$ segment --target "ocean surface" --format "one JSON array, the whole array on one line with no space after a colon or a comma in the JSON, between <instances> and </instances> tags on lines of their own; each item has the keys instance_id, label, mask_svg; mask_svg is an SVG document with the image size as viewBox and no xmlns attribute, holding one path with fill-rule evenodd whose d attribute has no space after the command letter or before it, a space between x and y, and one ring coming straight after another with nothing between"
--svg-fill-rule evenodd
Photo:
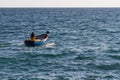
<instances>
[{"instance_id":1,"label":"ocean surface","mask_svg":"<svg viewBox=\"0 0 120 80\"><path fill-rule=\"evenodd\" d=\"M0 80L120 80L120 8L28 8L0 8ZM33 32L37 35L45 33L46 31L50 32L48 41L43 45L38 46L34 47L28 47L24 45L24 40L29 39L31 32Z\"/></svg>"}]
</instances>

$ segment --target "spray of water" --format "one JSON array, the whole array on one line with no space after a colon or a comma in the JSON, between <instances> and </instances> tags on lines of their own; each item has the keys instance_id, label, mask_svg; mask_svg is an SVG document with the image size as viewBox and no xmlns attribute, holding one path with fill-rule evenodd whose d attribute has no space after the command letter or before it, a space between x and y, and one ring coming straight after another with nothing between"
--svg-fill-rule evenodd
<instances>
[{"instance_id":1,"label":"spray of water","mask_svg":"<svg viewBox=\"0 0 120 80\"><path fill-rule=\"evenodd\" d=\"M57 43L52 42L48 42L50 43L46 43L45 46L47 48L55 48L56 44Z\"/></svg>"}]
</instances>

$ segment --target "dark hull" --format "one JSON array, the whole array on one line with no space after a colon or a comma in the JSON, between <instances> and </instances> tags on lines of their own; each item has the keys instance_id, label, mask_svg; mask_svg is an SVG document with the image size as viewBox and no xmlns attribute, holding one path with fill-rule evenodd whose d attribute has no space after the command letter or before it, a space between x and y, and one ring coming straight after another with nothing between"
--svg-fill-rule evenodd
<instances>
[{"instance_id":1,"label":"dark hull","mask_svg":"<svg viewBox=\"0 0 120 80\"><path fill-rule=\"evenodd\" d=\"M25 40L24 42L26 46L34 46L32 47L37 46L44 44L46 41L47 40L41 41L37 41Z\"/></svg>"}]
</instances>

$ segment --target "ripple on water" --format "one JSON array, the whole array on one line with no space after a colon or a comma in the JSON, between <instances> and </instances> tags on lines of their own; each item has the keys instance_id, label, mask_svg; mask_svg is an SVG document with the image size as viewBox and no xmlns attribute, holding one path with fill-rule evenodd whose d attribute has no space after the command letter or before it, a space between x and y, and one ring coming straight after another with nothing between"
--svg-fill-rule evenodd
<instances>
[{"instance_id":1,"label":"ripple on water","mask_svg":"<svg viewBox=\"0 0 120 80\"><path fill-rule=\"evenodd\" d=\"M120 49L118 48L109 48L104 52L111 53L119 53L120 51Z\"/></svg>"},{"instance_id":2,"label":"ripple on water","mask_svg":"<svg viewBox=\"0 0 120 80\"><path fill-rule=\"evenodd\" d=\"M95 58L95 56L91 55L87 55L82 54L78 55L75 59L76 60L94 60Z\"/></svg>"},{"instance_id":3,"label":"ripple on water","mask_svg":"<svg viewBox=\"0 0 120 80\"><path fill-rule=\"evenodd\" d=\"M119 70L120 68L120 63L114 63L110 64L102 64L96 65L97 68L103 70Z\"/></svg>"},{"instance_id":4,"label":"ripple on water","mask_svg":"<svg viewBox=\"0 0 120 80\"><path fill-rule=\"evenodd\" d=\"M115 55L108 55L108 57L110 57L114 59L120 60L120 55L118 54L119 55L115 54L117 55L113 54Z\"/></svg>"}]
</instances>

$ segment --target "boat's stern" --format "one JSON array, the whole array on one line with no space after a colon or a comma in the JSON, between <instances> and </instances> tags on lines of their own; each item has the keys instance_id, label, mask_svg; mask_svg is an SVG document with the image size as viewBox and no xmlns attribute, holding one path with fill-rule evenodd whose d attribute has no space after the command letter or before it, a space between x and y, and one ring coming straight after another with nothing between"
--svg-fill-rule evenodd
<instances>
[{"instance_id":1,"label":"boat's stern","mask_svg":"<svg viewBox=\"0 0 120 80\"><path fill-rule=\"evenodd\" d=\"M24 42L26 46L35 46L35 45L34 41L29 40L25 40Z\"/></svg>"}]
</instances>

